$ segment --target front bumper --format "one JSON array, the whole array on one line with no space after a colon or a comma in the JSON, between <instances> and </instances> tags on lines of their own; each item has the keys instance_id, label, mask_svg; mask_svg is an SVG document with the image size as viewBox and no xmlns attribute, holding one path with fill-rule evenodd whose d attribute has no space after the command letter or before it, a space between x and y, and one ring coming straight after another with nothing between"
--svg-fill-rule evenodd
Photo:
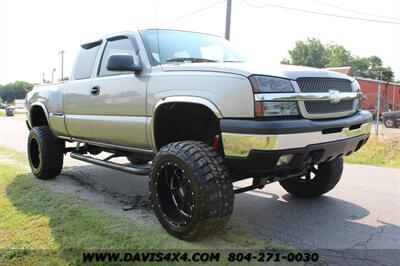
<instances>
[{"instance_id":1,"label":"front bumper","mask_svg":"<svg viewBox=\"0 0 400 266\"><path fill-rule=\"evenodd\" d=\"M305 119L265 121L229 119L222 119L220 123L225 156L225 160L229 166L241 172L266 174L269 173L275 174L279 170L286 170L286 174L298 170L308 163L312 163L316 164L343 156L348 155L357 150L366 142L370 134L372 117L371 113L365 111L361 111L352 116L344 118L317 121ZM278 165L279 158L283 155L292 155L290 162L286 164Z\"/></svg>"}]
</instances>

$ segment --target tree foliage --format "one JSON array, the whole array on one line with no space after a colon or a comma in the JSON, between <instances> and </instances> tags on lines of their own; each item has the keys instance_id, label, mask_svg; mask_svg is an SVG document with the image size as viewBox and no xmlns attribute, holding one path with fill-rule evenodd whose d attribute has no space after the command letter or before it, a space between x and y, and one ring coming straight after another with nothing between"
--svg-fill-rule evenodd
<instances>
[{"instance_id":1,"label":"tree foliage","mask_svg":"<svg viewBox=\"0 0 400 266\"><path fill-rule=\"evenodd\" d=\"M351 66L353 75L367 78L378 79L389 81L393 81L394 74L391 68L383 65L382 59L377 56L361 57L354 55L343 46L335 43L323 44L320 40L313 38L309 38L305 41L297 41L294 48L289 51L290 59L283 59L281 63L286 64L301 65L320 68L333 67L338 67Z\"/></svg>"},{"instance_id":2,"label":"tree foliage","mask_svg":"<svg viewBox=\"0 0 400 266\"><path fill-rule=\"evenodd\" d=\"M352 64L353 58L350 52L347 50L342 46L334 43L330 43L325 47L326 51L325 52L328 59L328 63L324 66L327 67L349 66Z\"/></svg>"},{"instance_id":3,"label":"tree foliage","mask_svg":"<svg viewBox=\"0 0 400 266\"><path fill-rule=\"evenodd\" d=\"M0 87L0 97L3 101L8 102L12 102L16 99L21 99L25 98L26 95L28 91L29 91L33 88L33 84L23 81L15 81L17 82L7 84L3 86L1 84Z\"/></svg>"},{"instance_id":4,"label":"tree foliage","mask_svg":"<svg viewBox=\"0 0 400 266\"><path fill-rule=\"evenodd\" d=\"M290 57L290 64L299 65L303 65L307 66L320 68L325 67L328 62L325 46L317 39L313 38L309 38L305 41L297 41L294 49L289 51Z\"/></svg>"}]
</instances>

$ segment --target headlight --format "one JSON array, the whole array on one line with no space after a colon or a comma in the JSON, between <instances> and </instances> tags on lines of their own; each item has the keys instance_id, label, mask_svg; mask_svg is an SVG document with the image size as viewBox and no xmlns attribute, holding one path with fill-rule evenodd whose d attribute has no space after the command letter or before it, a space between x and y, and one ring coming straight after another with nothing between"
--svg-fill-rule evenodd
<instances>
[{"instance_id":1,"label":"headlight","mask_svg":"<svg viewBox=\"0 0 400 266\"><path fill-rule=\"evenodd\" d=\"M252 85L254 94L255 93L266 93L273 92L271 93L280 92L294 92L294 89L290 81L286 79L277 78L273 77L265 76L259 76L255 75L250 77L250 81Z\"/></svg>"},{"instance_id":2,"label":"headlight","mask_svg":"<svg viewBox=\"0 0 400 266\"><path fill-rule=\"evenodd\" d=\"M299 115L298 106L299 105L295 102L255 102L255 116L257 117L270 116L286 116Z\"/></svg>"},{"instance_id":3,"label":"headlight","mask_svg":"<svg viewBox=\"0 0 400 266\"><path fill-rule=\"evenodd\" d=\"M290 92L294 92L294 89L290 81L290 80L279 78L267 76L261 76L255 75L250 77L250 81L252 85L253 91L255 94L260 93L273 93ZM272 116L286 116L299 115L298 105L297 102L255 102L255 117Z\"/></svg>"},{"instance_id":4,"label":"headlight","mask_svg":"<svg viewBox=\"0 0 400 266\"><path fill-rule=\"evenodd\" d=\"M356 110L358 111L362 109L362 104L363 100L362 102L363 99L362 98L358 98L354 101L356 101Z\"/></svg>"},{"instance_id":5,"label":"headlight","mask_svg":"<svg viewBox=\"0 0 400 266\"><path fill-rule=\"evenodd\" d=\"M352 83L353 92L361 92L361 89L359 84L357 80L354 80Z\"/></svg>"}]
</instances>

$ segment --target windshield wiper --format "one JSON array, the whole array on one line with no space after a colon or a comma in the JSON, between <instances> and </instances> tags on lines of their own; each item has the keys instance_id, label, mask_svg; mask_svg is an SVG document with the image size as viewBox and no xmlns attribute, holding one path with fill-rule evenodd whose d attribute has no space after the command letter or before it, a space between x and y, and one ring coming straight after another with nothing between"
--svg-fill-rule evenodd
<instances>
[{"instance_id":1,"label":"windshield wiper","mask_svg":"<svg viewBox=\"0 0 400 266\"><path fill-rule=\"evenodd\" d=\"M189 57L185 58L175 58L167 59L166 62L183 62L187 61L194 62L217 62L217 61L209 59L201 58L194 58Z\"/></svg>"}]
</instances>

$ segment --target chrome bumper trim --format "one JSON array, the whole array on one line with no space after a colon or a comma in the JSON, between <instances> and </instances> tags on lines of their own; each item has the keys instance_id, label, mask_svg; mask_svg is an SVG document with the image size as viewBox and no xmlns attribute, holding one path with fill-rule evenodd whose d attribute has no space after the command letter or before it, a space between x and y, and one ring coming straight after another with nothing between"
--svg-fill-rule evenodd
<instances>
[{"instance_id":1,"label":"chrome bumper trim","mask_svg":"<svg viewBox=\"0 0 400 266\"><path fill-rule=\"evenodd\" d=\"M254 100L257 101L296 101L294 102L303 101L327 101L335 103L342 101L352 100L362 97L361 93L357 92L338 93L337 91L331 91L327 93L301 93L297 92L291 93L266 93L254 94Z\"/></svg>"},{"instance_id":2,"label":"chrome bumper trim","mask_svg":"<svg viewBox=\"0 0 400 266\"><path fill-rule=\"evenodd\" d=\"M267 151L303 148L313 144L318 144L335 141L342 140L353 137L362 135L369 134L371 130L371 123L364 123L359 128L352 130L345 128L340 132L336 133L324 134L320 131L305 133L288 134L266 135L226 133L222 133L222 138L225 155L235 157L247 157L251 150L262 150Z\"/></svg>"}]
</instances>

